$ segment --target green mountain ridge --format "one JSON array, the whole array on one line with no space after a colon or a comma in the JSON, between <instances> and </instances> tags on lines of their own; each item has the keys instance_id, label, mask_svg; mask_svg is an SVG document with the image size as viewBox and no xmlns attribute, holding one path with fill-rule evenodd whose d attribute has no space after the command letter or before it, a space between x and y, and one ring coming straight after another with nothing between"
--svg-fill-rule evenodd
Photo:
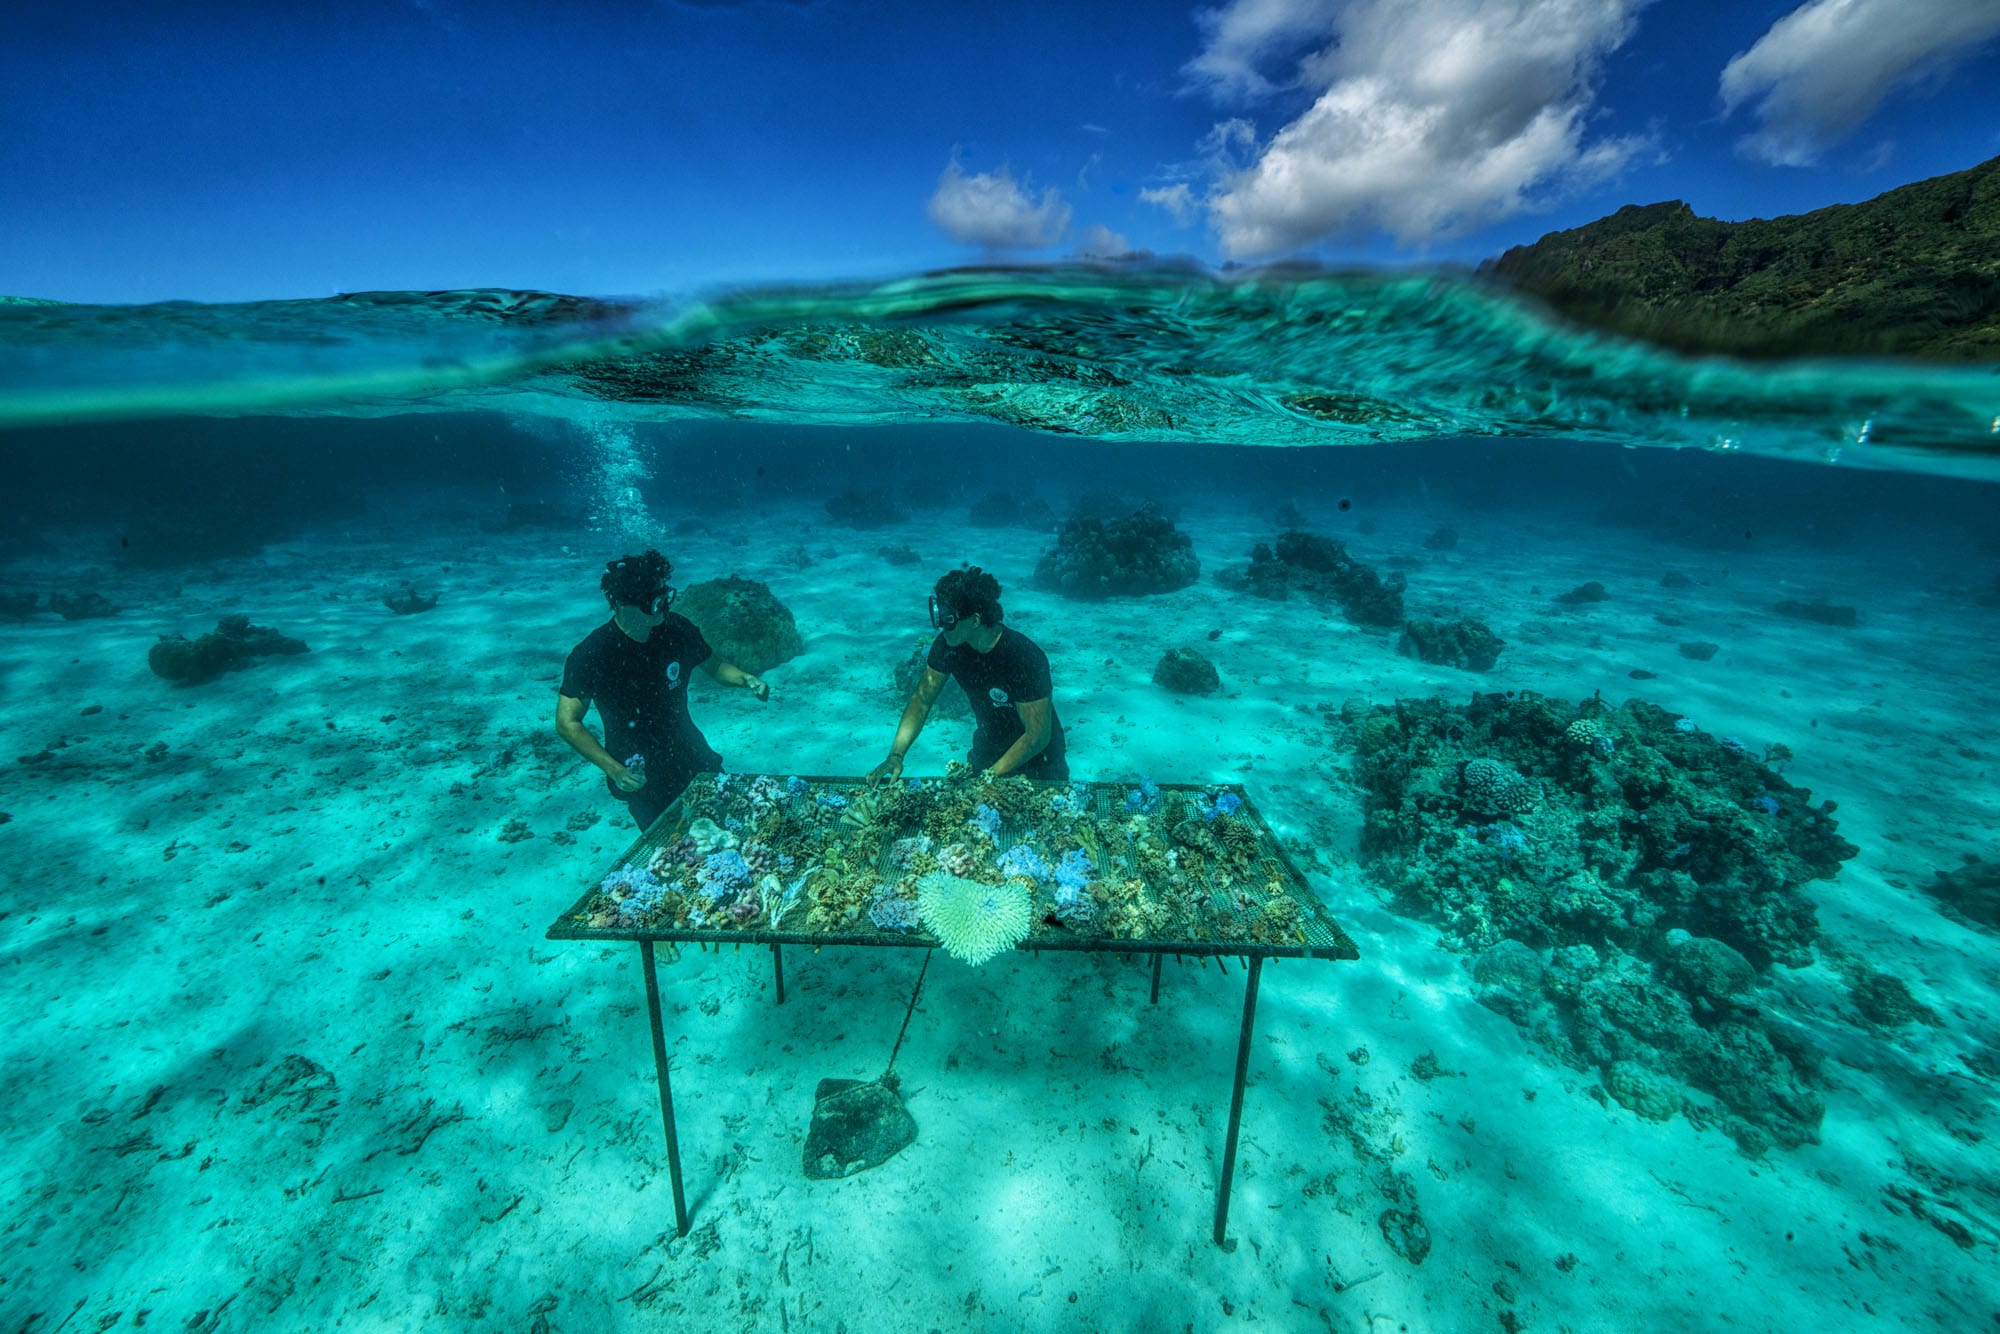
<instances>
[{"instance_id":1,"label":"green mountain ridge","mask_svg":"<svg viewBox=\"0 0 2000 1334\"><path fill-rule=\"evenodd\" d=\"M1606 218L1507 251L1478 270L1544 302L1571 322L1689 352L1761 357L1812 354L1891 356L1953 362L2000 360L2000 157L1970 169L1905 185L1865 202L1770 219L1730 222L1699 216L1683 201L1626 206Z\"/></svg>"}]
</instances>

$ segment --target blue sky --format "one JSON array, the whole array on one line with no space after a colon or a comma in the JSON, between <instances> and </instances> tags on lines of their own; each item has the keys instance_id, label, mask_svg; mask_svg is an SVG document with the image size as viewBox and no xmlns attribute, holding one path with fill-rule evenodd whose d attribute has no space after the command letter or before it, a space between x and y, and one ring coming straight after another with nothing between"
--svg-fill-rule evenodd
<instances>
[{"instance_id":1,"label":"blue sky","mask_svg":"<svg viewBox=\"0 0 2000 1334\"><path fill-rule=\"evenodd\" d=\"M0 42L0 292L93 301L234 300L370 289L511 286L600 294L683 292L732 283L874 277L992 258L1040 260L1132 248L1217 262L1306 255L1337 262L1471 261L1629 203L1681 198L1711 217L1768 216L1853 200L2000 154L2000 0L1236 0L1212 5L868 0L487 4L456 0L357 0L341 5L47 5L31 0Z\"/></svg>"}]
</instances>

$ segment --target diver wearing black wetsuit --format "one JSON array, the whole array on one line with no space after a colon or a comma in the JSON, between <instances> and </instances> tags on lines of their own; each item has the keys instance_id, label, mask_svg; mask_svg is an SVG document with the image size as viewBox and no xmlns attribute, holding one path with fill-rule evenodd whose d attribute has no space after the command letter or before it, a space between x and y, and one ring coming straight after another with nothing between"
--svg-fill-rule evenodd
<instances>
[{"instance_id":1,"label":"diver wearing black wetsuit","mask_svg":"<svg viewBox=\"0 0 2000 1334\"><path fill-rule=\"evenodd\" d=\"M613 614L569 653L559 691L556 730L571 747L605 774L609 791L625 803L642 829L649 827L676 800L696 773L722 771L722 760L692 721L687 700L687 682L697 666L720 683L749 689L760 701L769 698L769 687L761 679L719 659L693 622L668 610L677 592L668 581L673 567L657 550L610 561L600 583ZM602 745L583 724L584 714L594 702L605 734Z\"/></svg>"},{"instance_id":2,"label":"diver wearing black wetsuit","mask_svg":"<svg viewBox=\"0 0 2000 1334\"><path fill-rule=\"evenodd\" d=\"M919 734L948 676L963 685L974 712L976 730L967 761L975 771L1065 782L1069 777L1063 728L1053 706L1051 673L1046 653L1028 637L1002 623L1001 588L994 576L974 567L950 572L937 582L930 604L932 625L940 631L931 645L926 666L902 716L888 757L869 774L875 779L900 777L904 755Z\"/></svg>"}]
</instances>

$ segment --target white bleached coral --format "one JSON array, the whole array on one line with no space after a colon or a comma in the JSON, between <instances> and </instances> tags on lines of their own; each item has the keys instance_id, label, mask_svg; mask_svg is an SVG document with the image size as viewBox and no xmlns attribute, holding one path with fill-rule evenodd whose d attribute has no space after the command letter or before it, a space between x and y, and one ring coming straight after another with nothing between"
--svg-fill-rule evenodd
<instances>
[{"instance_id":1,"label":"white bleached coral","mask_svg":"<svg viewBox=\"0 0 2000 1334\"><path fill-rule=\"evenodd\" d=\"M932 872L918 880L918 914L925 928L954 956L976 965L1009 949L1026 936L1031 924L1030 894L1026 885L1018 880L997 886L941 872Z\"/></svg>"}]
</instances>

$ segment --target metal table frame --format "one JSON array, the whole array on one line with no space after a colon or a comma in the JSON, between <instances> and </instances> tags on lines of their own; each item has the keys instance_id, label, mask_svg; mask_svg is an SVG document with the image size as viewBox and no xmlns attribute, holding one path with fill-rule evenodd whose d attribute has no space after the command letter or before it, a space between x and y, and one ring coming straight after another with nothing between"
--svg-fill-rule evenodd
<instances>
[{"instance_id":1,"label":"metal table frame","mask_svg":"<svg viewBox=\"0 0 2000 1334\"><path fill-rule=\"evenodd\" d=\"M547 939L636 941L640 948L660 1106L666 1142L678 1236L686 1236L690 1227L678 1142L655 949L655 943L714 945L768 945L772 955L777 1005L785 1002L782 946L792 944L822 948L835 945L936 949L935 941L886 933L859 935L757 931L657 930L582 927L572 923L595 893L593 888L548 930ZM1226 1231L1262 966L1267 958L1359 959L1358 949L1330 918L1324 919L1333 939L1331 944L1276 945L1257 942L1190 941L1080 937L1071 939L1032 937L1016 945L1015 950L1153 955L1149 1003L1157 1004L1164 957L1238 958L1246 969L1246 982L1221 1172L1211 1234L1216 1245L1227 1247ZM1303 887L1304 881L1273 836L1273 852L1288 874ZM1214 785L1162 785L1161 790L1212 790ZM1245 797L1245 807L1266 831L1270 830ZM643 834L623 860L648 842Z\"/></svg>"}]
</instances>

